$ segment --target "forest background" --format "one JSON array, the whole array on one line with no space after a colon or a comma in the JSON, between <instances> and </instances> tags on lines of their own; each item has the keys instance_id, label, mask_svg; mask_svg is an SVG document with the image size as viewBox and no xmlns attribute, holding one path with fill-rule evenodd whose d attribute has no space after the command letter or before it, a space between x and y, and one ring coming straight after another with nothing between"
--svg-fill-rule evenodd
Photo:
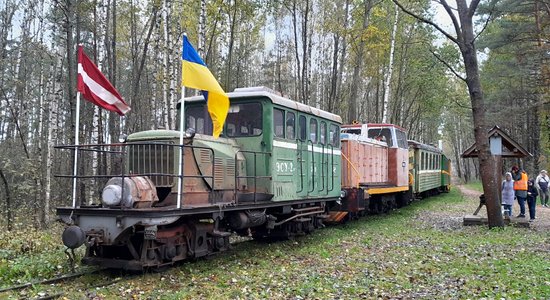
<instances>
[{"instance_id":1,"label":"forest background","mask_svg":"<svg viewBox=\"0 0 550 300\"><path fill-rule=\"evenodd\" d=\"M421 23L401 11L389 0L202 0L188 1L82 0L3 0L0 4L0 190L1 228L28 226L45 227L51 223L52 207L70 203L71 187L67 180L54 179L53 174L72 174L71 153L53 149L55 145L74 144L76 93L76 45L81 44L133 109L124 119L86 102L82 103L80 143L85 144L117 142L121 134L143 130L175 127L175 105L180 100L181 56L181 37L186 33L224 89L231 92L237 87L266 86L292 99L341 115L345 122L390 122L406 128L410 139L436 144L443 139L445 152L453 161L454 175L465 181L476 179L478 172L477 161L460 159L460 153L474 142L470 102L466 85L457 75L464 74L458 49L430 26ZM498 125L529 150L534 157L524 161L525 168L531 175L548 166L549 138L549 97L548 36L550 32L550 1L540 0L482 1L476 15L477 45L481 59L481 76L489 126ZM435 1L400 1L409 10L433 20ZM88 157L79 170L107 171L114 166L100 157ZM98 192L82 186L82 194L91 197Z\"/></svg>"}]
</instances>

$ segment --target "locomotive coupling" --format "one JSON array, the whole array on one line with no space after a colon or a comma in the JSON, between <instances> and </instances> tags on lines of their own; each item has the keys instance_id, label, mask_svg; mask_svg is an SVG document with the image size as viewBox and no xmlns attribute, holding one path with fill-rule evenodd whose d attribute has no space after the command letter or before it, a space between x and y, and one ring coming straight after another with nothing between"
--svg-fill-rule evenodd
<instances>
[{"instance_id":1,"label":"locomotive coupling","mask_svg":"<svg viewBox=\"0 0 550 300\"><path fill-rule=\"evenodd\" d=\"M62 235L62 240L64 245L69 248L71 249L75 249L81 246L86 240L86 234L80 227L73 225L67 227L64 231Z\"/></svg>"}]
</instances>

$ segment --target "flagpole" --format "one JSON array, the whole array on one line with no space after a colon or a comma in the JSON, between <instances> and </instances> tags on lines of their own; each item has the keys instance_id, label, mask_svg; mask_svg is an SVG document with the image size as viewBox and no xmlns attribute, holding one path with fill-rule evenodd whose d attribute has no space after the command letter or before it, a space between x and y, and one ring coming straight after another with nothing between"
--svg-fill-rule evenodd
<instances>
[{"instance_id":1,"label":"flagpole","mask_svg":"<svg viewBox=\"0 0 550 300\"><path fill-rule=\"evenodd\" d=\"M77 92L76 115L75 138L74 164L73 173L73 183L72 200L72 204L73 208L76 208L76 202L77 182L77 169L78 161L79 147L78 149L79 143L79 129L80 107L80 97L81 93Z\"/></svg>"},{"instance_id":2,"label":"flagpole","mask_svg":"<svg viewBox=\"0 0 550 300\"><path fill-rule=\"evenodd\" d=\"M183 144L184 132L184 117L185 107L184 103L185 91L185 87L182 82L181 93L180 106L179 135L179 158L180 160L178 172L178 186L177 205L177 209L181 208L182 197L183 183L183 168L184 156L183 158L184 152ZM183 81L183 67L182 69L182 79ZM186 33L184 33L184 38L186 37Z\"/></svg>"},{"instance_id":3,"label":"flagpole","mask_svg":"<svg viewBox=\"0 0 550 300\"><path fill-rule=\"evenodd\" d=\"M183 166L184 156L183 158L184 152L183 144L184 132L184 106L185 88L183 85L181 89L180 111L180 115L179 126L180 130L179 141L179 155L180 161L178 175L178 187L177 208L180 209L181 207L182 198L183 182Z\"/></svg>"}]
</instances>

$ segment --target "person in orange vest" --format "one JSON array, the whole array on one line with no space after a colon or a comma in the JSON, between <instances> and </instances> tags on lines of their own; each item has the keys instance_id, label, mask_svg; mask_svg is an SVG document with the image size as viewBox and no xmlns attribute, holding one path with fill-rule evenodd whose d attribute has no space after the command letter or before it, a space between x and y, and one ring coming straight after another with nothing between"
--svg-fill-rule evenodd
<instances>
[{"instance_id":1,"label":"person in orange vest","mask_svg":"<svg viewBox=\"0 0 550 300\"><path fill-rule=\"evenodd\" d=\"M528 183L528 175L523 169L521 170L516 166L512 166L512 177L514 181L514 187L515 195L518 201L520 208L520 213L516 218L525 218L525 202L527 197Z\"/></svg>"}]
</instances>

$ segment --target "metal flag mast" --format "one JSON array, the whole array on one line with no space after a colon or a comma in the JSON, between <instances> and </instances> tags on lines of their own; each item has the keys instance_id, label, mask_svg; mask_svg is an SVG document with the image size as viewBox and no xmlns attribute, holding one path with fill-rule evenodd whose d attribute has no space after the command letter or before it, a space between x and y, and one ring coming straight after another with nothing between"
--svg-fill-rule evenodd
<instances>
[{"instance_id":1,"label":"metal flag mast","mask_svg":"<svg viewBox=\"0 0 550 300\"><path fill-rule=\"evenodd\" d=\"M78 148L79 144L79 129L80 107L80 92L77 92L76 114L75 139L74 157L73 180L72 203L72 207L76 209L76 202L77 182L77 170L79 150Z\"/></svg>"},{"instance_id":2,"label":"metal flag mast","mask_svg":"<svg viewBox=\"0 0 550 300\"><path fill-rule=\"evenodd\" d=\"M177 205L177 209L181 208L182 197L183 187L183 168L184 156L183 158L184 152L183 144L184 132L184 112L185 104L184 98L186 89L182 82L181 89L180 109L179 132L179 157L180 161L178 171L178 186ZM188 36L185 32L182 39L184 39ZM182 70L182 80L184 75L183 72L183 67ZM182 47L182 52L184 51L184 47ZM182 55L183 58L183 52Z\"/></svg>"}]
</instances>

